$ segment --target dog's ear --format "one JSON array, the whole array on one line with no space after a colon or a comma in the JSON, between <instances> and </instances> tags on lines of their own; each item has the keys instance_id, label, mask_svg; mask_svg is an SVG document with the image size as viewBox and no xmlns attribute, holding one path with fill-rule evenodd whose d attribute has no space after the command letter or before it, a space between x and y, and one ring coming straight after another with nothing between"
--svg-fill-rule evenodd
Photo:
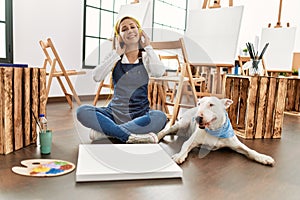
<instances>
[{"instance_id":1,"label":"dog's ear","mask_svg":"<svg viewBox=\"0 0 300 200\"><path fill-rule=\"evenodd\" d=\"M225 109L229 108L230 106L233 102L231 99L225 98L223 99L221 99L221 100L225 107Z\"/></svg>"}]
</instances>

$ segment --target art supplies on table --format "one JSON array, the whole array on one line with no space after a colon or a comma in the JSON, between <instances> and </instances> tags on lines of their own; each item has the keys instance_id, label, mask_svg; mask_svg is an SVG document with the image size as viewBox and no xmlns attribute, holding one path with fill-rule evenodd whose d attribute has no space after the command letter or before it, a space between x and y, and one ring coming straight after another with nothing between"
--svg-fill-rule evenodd
<instances>
[{"instance_id":1,"label":"art supplies on table","mask_svg":"<svg viewBox=\"0 0 300 200\"><path fill-rule=\"evenodd\" d=\"M253 75L257 74L260 75L264 75L264 71L263 66L261 61L266 50L269 45L269 43L266 43L263 49L260 54L259 54L258 50L256 50L253 44L249 42L245 44L248 50L250 57L251 60L248 62L247 62L242 66L243 70L249 70L249 75Z\"/></svg>"}]
</instances>

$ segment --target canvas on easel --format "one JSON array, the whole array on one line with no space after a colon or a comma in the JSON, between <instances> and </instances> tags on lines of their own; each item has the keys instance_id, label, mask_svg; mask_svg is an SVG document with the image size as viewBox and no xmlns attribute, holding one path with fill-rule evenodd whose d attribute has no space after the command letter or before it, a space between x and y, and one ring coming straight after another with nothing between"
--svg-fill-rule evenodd
<instances>
[{"instance_id":1,"label":"canvas on easel","mask_svg":"<svg viewBox=\"0 0 300 200\"><path fill-rule=\"evenodd\" d=\"M197 9L189 11L189 19L187 24L187 28L185 36L185 40L188 53L191 62L198 63L208 63L212 64L216 63L229 64L233 64L235 60L239 35L240 31L241 22L243 14L243 6L237 6L233 7L229 7L209 9Z\"/></svg>"},{"instance_id":2,"label":"canvas on easel","mask_svg":"<svg viewBox=\"0 0 300 200\"><path fill-rule=\"evenodd\" d=\"M290 72L292 71L292 67L293 53L295 43L296 35L296 27L288 27L286 28L263 28L262 30L260 44L260 48L264 48L263 47L266 43L270 43L269 47L264 56L264 60L266 67L267 71L271 71L276 72L276 71L285 72Z\"/></svg>"},{"instance_id":3,"label":"canvas on easel","mask_svg":"<svg viewBox=\"0 0 300 200\"><path fill-rule=\"evenodd\" d=\"M296 37L296 27L290 27L290 23L287 23L287 27L282 27L281 20L282 0L280 0L279 3L278 19L275 26L271 28L271 23L269 23L268 28L263 28L261 35L260 48L262 48L266 43L270 43L268 51L264 54L264 59L267 71L278 73L276 72L292 72L293 53Z\"/></svg>"},{"instance_id":4,"label":"canvas on easel","mask_svg":"<svg viewBox=\"0 0 300 200\"><path fill-rule=\"evenodd\" d=\"M262 31L261 35L260 48L264 48L263 47L266 43L270 43L269 47L264 56L264 59L267 71L271 71L276 72L276 71L283 72L291 72L292 70L292 66L293 52L295 43L296 33L296 27L288 27L284 28L263 28Z\"/></svg>"},{"instance_id":5,"label":"canvas on easel","mask_svg":"<svg viewBox=\"0 0 300 200\"><path fill-rule=\"evenodd\" d=\"M234 8L230 2L229 7L220 8L219 5L215 5L209 9L198 9L190 11L188 20L186 33L184 38L186 45L187 52L191 66L196 67L201 67L203 66L208 68L206 74L209 74L206 78L208 81L208 93L203 93L204 96L213 94L216 95L223 96L222 85L221 68L227 68L229 74L234 66L240 30L244 7L242 6L235 6ZM214 81L210 84L212 67L216 69ZM202 8L206 7L205 2Z\"/></svg>"}]
</instances>

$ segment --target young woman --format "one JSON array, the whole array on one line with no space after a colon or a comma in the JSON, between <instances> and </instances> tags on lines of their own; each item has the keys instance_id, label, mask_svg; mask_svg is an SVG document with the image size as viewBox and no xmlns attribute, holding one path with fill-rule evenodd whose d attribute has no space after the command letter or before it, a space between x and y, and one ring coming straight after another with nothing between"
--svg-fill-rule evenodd
<instances>
[{"instance_id":1,"label":"young woman","mask_svg":"<svg viewBox=\"0 0 300 200\"><path fill-rule=\"evenodd\" d=\"M112 99L107 107L97 107L89 105L82 105L77 110L77 119L85 126L92 129L90 135L90 140L97 140L106 137L112 137L117 138L123 142L128 143L157 143L158 141L156 134L164 128L167 120L166 116L163 112L156 110L150 110L148 98L148 86L149 76L154 76L158 77L163 75L165 68L155 53L150 45L150 39L142 29L138 21L131 17L124 17L116 23L115 28L114 48L102 63L94 69L93 74L94 81L102 81L112 70L112 79L114 87L114 94Z\"/></svg>"}]
</instances>

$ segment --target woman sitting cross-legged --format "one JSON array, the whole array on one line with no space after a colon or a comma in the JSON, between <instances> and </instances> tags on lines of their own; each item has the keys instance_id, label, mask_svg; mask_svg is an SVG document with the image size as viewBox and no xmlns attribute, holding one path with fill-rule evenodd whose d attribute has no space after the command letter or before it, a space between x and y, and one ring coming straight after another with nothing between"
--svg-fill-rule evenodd
<instances>
[{"instance_id":1,"label":"woman sitting cross-legged","mask_svg":"<svg viewBox=\"0 0 300 200\"><path fill-rule=\"evenodd\" d=\"M138 21L131 17L124 17L116 23L115 29L114 48L100 65L95 68L93 72L93 77L95 81L102 81L112 70L112 80L114 87L114 94L112 99L107 107L98 107L90 105L82 105L77 110L77 118L80 123L86 127L91 128L90 137L91 140L98 140L104 137L113 137L118 139L125 143L157 143L158 141L156 134L165 127L167 120L166 114L158 110L150 110L148 98L148 83L150 75L157 77L162 76L165 71L165 68L152 48L150 44L150 40L146 33L142 30Z\"/></svg>"}]
</instances>

